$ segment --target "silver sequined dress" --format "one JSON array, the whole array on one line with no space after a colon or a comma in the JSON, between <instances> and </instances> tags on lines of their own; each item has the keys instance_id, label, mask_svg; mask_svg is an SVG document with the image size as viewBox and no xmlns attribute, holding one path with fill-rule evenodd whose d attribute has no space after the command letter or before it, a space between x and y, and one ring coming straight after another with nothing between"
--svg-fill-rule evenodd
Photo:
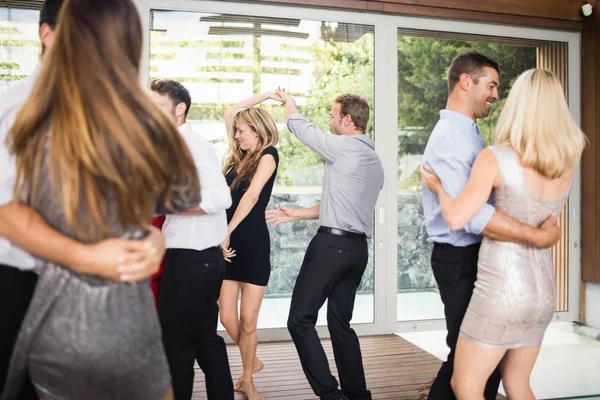
<instances>
[{"instance_id":1,"label":"silver sequined dress","mask_svg":"<svg viewBox=\"0 0 600 400\"><path fill-rule=\"evenodd\" d=\"M35 387L42 399L87 400L163 400L169 391L171 382L167 361L162 344L160 327L149 282L119 283L77 273L58 265L46 263L42 268L37 286L14 349L6 387L1 400L14 400L27 369ZM34 207L51 226L66 235L78 239L72 229L67 225L60 201L61 192L50 185L47 168L41 172L45 179L38 189L38 198ZM145 236L144 232L124 228L117 218L116 209L110 218L111 237L139 238ZM174 205L174 211L182 211L199 205L199 193L195 193L188 205L180 201ZM86 214L86 205L82 203L79 210L82 219Z\"/></svg>"},{"instance_id":2,"label":"silver sequined dress","mask_svg":"<svg viewBox=\"0 0 600 400\"><path fill-rule=\"evenodd\" d=\"M485 238L482 243L479 254L477 279L472 297L462 324L460 334L462 338L484 347L508 349L540 346L545 332L553 316L555 307L555 284L552 259L550 249L539 249L514 243L497 241ZM565 206L570 188L560 198L550 201L542 201L532 196L528 190L518 156L513 149L505 146L490 146L501 173L502 185L494 190L490 200L497 210L520 222L533 226L540 226L552 212L559 214Z\"/></svg>"}]
</instances>

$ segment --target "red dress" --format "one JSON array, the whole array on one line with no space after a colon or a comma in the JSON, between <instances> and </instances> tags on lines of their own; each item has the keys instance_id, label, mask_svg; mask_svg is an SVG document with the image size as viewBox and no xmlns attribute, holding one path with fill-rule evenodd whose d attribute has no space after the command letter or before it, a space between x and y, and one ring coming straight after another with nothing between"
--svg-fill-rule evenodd
<instances>
[{"instance_id":1,"label":"red dress","mask_svg":"<svg viewBox=\"0 0 600 400\"><path fill-rule=\"evenodd\" d=\"M159 271L152 276L150 284L152 290L154 294L156 306L158 310L158 299L162 275L164 267L164 260L163 260L160 267ZM152 225L159 229L162 229L166 216L160 216L153 218Z\"/></svg>"}]
</instances>

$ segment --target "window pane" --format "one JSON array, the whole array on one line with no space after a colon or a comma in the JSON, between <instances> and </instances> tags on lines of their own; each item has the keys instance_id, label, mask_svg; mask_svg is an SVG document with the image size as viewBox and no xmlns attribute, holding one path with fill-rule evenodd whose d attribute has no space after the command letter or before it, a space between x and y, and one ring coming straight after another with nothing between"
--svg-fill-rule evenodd
<instances>
[{"instance_id":1,"label":"window pane","mask_svg":"<svg viewBox=\"0 0 600 400\"><path fill-rule=\"evenodd\" d=\"M536 47L503 44L453 40L401 35L398 39L398 90L399 118L398 147L398 263L397 279L398 299L397 317L399 321L434 319L444 318L444 310L430 264L431 246L427 241L423 211L419 168L423 160L423 153L430 134L439 118L439 111L445 107L448 96L447 79L447 69L454 56L463 51L471 49L478 51L497 61L500 67L500 101L494 104L489 117L478 120L477 124L481 135L488 145L492 142L496 123L510 88L520 73L536 66Z\"/></svg>"},{"instance_id":2,"label":"window pane","mask_svg":"<svg viewBox=\"0 0 600 400\"><path fill-rule=\"evenodd\" d=\"M23 79L33 71L38 62L41 47L38 32L39 11L35 10L27 10L8 7L0 7L0 96L8 88Z\"/></svg>"},{"instance_id":3,"label":"window pane","mask_svg":"<svg viewBox=\"0 0 600 400\"><path fill-rule=\"evenodd\" d=\"M295 96L301 112L317 127L328 132L329 111L337 95L350 92L364 96L373 107L374 89L374 28L369 26L323 21L171 11L152 11L150 78L170 78L182 82L190 91L193 102L188 118L194 129L208 139L222 161L226 154L227 142L222 113L230 105L257 94L283 87ZM259 319L259 328L285 327L293 288L307 247L318 228L318 221L298 221L270 229L272 273ZM282 204L291 207L309 207L320 201L325 163L318 155L304 146L286 130L283 108L272 102L262 105L273 117L280 130L279 152L280 156L279 172L269 208ZM353 322L373 322L373 257L371 257L357 297ZM367 135L374 139L373 109ZM325 307L317 323L325 324Z\"/></svg>"}]
</instances>

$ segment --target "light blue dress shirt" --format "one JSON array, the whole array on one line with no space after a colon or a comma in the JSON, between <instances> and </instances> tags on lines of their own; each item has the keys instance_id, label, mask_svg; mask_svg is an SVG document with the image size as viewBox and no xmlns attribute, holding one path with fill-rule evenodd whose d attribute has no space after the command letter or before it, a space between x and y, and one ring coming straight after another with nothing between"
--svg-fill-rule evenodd
<instances>
[{"instance_id":1,"label":"light blue dress shirt","mask_svg":"<svg viewBox=\"0 0 600 400\"><path fill-rule=\"evenodd\" d=\"M424 164L429 164L440 178L445 191L450 196L456 199L468 181L472 166L479 153L485 148L485 143L479 134L477 126L473 120L462 114L448 110L441 110L440 119L432 131L424 153ZM442 215L438 197L423 186L423 203L428 241L436 243L445 243L460 247L466 246L482 241L480 234L483 231L495 212L495 208L486 203L462 230L451 231Z\"/></svg>"}]
</instances>

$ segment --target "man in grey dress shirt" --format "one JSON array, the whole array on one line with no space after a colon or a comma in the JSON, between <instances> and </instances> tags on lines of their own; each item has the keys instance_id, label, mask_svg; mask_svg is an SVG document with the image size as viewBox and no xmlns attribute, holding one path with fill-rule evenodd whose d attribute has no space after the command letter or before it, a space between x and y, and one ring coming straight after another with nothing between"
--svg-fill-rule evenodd
<instances>
[{"instance_id":1,"label":"man in grey dress shirt","mask_svg":"<svg viewBox=\"0 0 600 400\"><path fill-rule=\"evenodd\" d=\"M451 230L442 216L438 197L423 186L423 202L428 241L434 244L431 259L432 269L444 304L447 329L447 345L451 348L447 360L443 363L429 393L429 400L456 400L451 385L455 349L461 325L471 297L476 279L478 256L482 235L497 240L521 243L540 248L550 247L560 239L560 230L555 224L555 218L551 217L539 229L520 223L497 211L487 203L462 230ZM499 67L496 62L474 51L457 54L448 70L449 97L446 109L440 112L440 119L432 132L424 153L424 164L431 166L440 178L446 192L453 197L457 197L467 183L473 163L485 145L476 125L477 119L487 117L494 102L498 100ZM485 400L496 400L500 379L500 375L497 369L488 381L485 391Z\"/></svg>"},{"instance_id":2,"label":"man in grey dress shirt","mask_svg":"<svg viewBox=\"0 0 600 400\"><path fill-rule=\"evenodd\" d=\"M307 249L293 292L288 323L288 328L295 344L306 376L315 394L322 399L371 399L371 393L367 390L358 337L350 325L356 293L368 261L367 238L373 235L373 213L384 179L384 171L373 141L365 135L370 113L369 104L357 95L343 95L337 98L331 110L329 125L334 135L327 134L317 129L298 113L294 99L282 89L279 94L284 102L288 128L300 141L323 157L326 161L322 200L320 205L307 209L294 211L294 218L320 219L320 228ZM342 392L338 388L338 382L332 374L315 328L318 312L328 299L327 320L341 383Z\"/></svg>"}]
</instances>

